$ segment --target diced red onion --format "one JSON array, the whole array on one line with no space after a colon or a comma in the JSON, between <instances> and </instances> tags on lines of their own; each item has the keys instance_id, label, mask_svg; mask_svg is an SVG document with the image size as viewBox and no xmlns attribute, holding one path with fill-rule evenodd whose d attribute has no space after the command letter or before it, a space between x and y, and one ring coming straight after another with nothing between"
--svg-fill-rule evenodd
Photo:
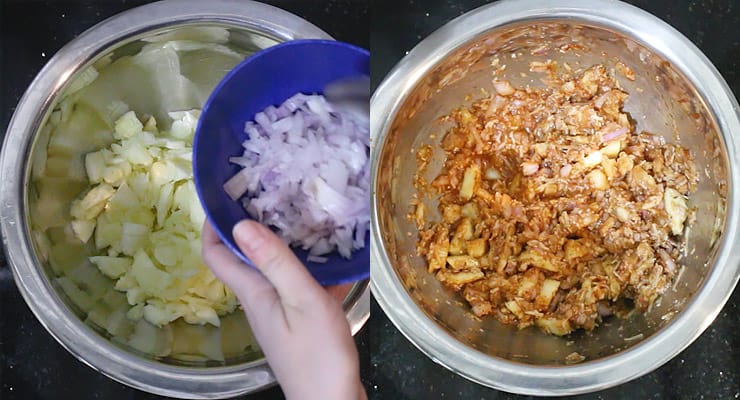
<instances>
[{"instance_id":1,"label":"diced red onion","mask_svg":"<svg viewBox=\"0 0 740 400\"><path fill-rule=\"evenodd\" d=\"M602 317L606 317L612 315L613 313L612 309L609 306L609 305L603 302L597 302L597 310L598 314Z\"/></svg>"},{"instance_id":2,"label":"diced red onion","mask_svg":"<svg viewBox=\"0 0 740 400\"><path fill-rule=\"evenodd\" d=\"M599 96L595 99L594 104L597 109L601 109L601 108L610 94L611 93L607 92Z\"/></svg>"},{"instance_id":3,"label":"diced red onion","mask_svg":"<svg viewBox=\"0 0 740 400\"><path fill-rule=\"evenodd\" d=\"M239 199L244 193L248 191L249 183L249 170L244 169L239 172L227 181L224 185L224 189L231 199L235 201Z\"/></svg>"},{"instance_id":4,"label":"diced red onion","mask_svg":"<svg viewBox=\"0 0 740 400\"><path fill-rule=\"evenodd\" d=\"M277 120L278 119L277 110L274 106L270 105L263 111L265 115L269 118L269 120L273 122Z\"/></svg>"},{"instance_id":5,"label":"diced red onion","mask_svg":"<svg viewBox=\"0 0 740 400\"><path fill-rule=\"evenodd\" d=\"M270 120L267 115L263 112L262 112L255 114L255 122L269 134L272 134L272 125Z\"/></svg>"},{"instance_id":6,"label":"diced red onion","mask_svg":"<svg viewBox=\"0 0 740 400\"><path fill-rule=\"evenodd\" d=\"M676 264L672 257L664 250L659 248L658 253L658 254L661 259L664 263L666 272L670 274L674 274L676 272L677 268Z\"/></svg>"},{"instance_id":7,"label":"diced red onion","mask_svg":"<svg viewBox=\"0 0 740 400\"><path fill-rule=\"evenodd\" d=\"M628 132L628 128L622 127L617 129L616 129L606 133L602 135L602 141L604 142L608 142L616 139L619 138L624 135Z\"/></svg>"},{"instance_id":8,"label":"diced red onion","mask_svg":"<svg viewBox=\"0 0 740 400\"><path fill-rule=\"evenodd\" d=\"M231 157L229 161L244 168L224 184L224 189L235 202L242 197L242 204L250 215L261 222L276 227L285 242L309 251L308 261L327 262L326 254L335 250L348 259L353 251L364 247L369 224L369 127L366 122L336 110L321 96L298 93L278 107L271 106L256 115L254 120L245 123L245 132L250 137L242 144L245 153L240 157Z\"/></svg>"}]
</instances>

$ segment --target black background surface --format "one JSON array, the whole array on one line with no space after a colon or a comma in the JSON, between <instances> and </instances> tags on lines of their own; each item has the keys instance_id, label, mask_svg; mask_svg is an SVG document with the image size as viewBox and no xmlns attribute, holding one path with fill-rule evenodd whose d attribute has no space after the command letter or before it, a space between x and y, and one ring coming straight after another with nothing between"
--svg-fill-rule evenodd
<instances>
[{"instance_id":1,"label":"black background surface","mask_svg":"<svg viewBox=\"0 0 740 400\"><path fill-rule=\"evenodd\" d=\"M125 387L84 366L53 340L33 316L18 292L2 253L0 256L0 399L149 399L160 398ZM307 0L266 1L306 18L338 39L368 47L368 30L372 37L370 41L372 77L375 85L419 41L451 19L488 2L477 0L428 0L404 1L372 0L371 7L361 0L312 2ZM38 71L61 46L89 27L116 13L146 2L126 0L76 1L0 0L0 134L3 134L18 100ZM737 290L718 317L697 341L667 364L650 374L616 388L575 398L582 399L740 399L740 347L739 296ZM529 398L491 390L467 381L436 364L413 347L395 328L373 301L371 322L357 337L363 365L362 374L371 399L522 399ZM691 39L715 64L736 94L740 91L740 80L736 70L740 65L740 3L734 0L699 1L629 0L634 4L665 20ZM245 399L279 399L283 396L277 387Z\"/></svg>"},{"instance_id":2,"label":"black background surface","mask_svg":"<svg viewBox=\"0 0 740 400\"><path fill-rule=\"evenodd\" d=\"M600 392L573 398L583 399L740 399L740 333L740 294L737 290L712 325L688 348L658 370L631 382ZM371 311L370 329L371 375L370 399L524 399L533 397L518 396L493 390L474 384L438 365L424 355L402 336L373 300ZM421 40L450 20L472 9L490 2L479 0L413 0L409 1L373 0L371 10L371 74L373 83L376 87L392 67ZM672 25L695 43L711 60L722 74L736 95L740 92L740 81L737 70L740 66L740 2L733 0L700 1L674 0L629 0L628 2L652 13Z\"/></svg>"},{"instance_id":3,"label":"black background surface","mask_svg":"<svg viewBox=\"0 0 740 400\"><path fill-rule=\"evenodd\" d=\"M18 292L3 254L0 254L0 400L69 399L156 399L161 397L141 392L115 382L81 363L58 344L36 320ZM0 133L3 137L17 102L37 73L58 49L88 28L115 14L151 1L141 0L100 0L68 1L0 0ZM264 0L263 2L285 9L310 21L337 39L369 48L369 8L367 0L333 0L329 1L287 0ZM368 330L366 326L355 338L361 356L362 376L369 376L366 367L369 363L368 346ZM279 387L275 387L243 399L284 399Z\"/></svg>"}]
</instances>

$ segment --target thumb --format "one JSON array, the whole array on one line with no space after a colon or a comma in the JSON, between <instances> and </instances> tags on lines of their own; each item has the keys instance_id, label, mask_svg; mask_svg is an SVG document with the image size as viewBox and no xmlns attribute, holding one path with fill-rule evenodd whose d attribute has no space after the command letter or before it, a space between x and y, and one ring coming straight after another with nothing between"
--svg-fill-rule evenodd
<instances>
[{"instance_id":1,"label":"thumb","mask_svg":"<svg viewBox=\"0 0 740 400\"><path fill-rule=\"evenodd\" d=\"M305 300L317 295L317 293L323 292L323 288L314 279L288 246L270 230L257 222L249 220L245 220L238 223L233 230L233 235L237 244L254 265L275 288L283 302L297 306L305 304Z\"/></svg>"}]
</instances>

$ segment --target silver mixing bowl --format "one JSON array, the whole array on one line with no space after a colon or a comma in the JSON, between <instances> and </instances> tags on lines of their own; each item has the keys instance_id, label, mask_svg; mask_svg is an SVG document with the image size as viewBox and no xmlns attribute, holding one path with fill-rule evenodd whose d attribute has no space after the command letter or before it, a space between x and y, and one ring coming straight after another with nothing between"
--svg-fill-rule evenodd
<instances>
[{"instance_id":1,"label":"silver mixing bowl","mask_svg":"<svg viewBox=\"0 0 740 400\"><path fill-rule=\"evenodd\" d=\"M710 61L680 33L650 14L618 1L542 0L501 1L462 15L422 41L391 71L375 92L371 105L372 173L372 215L371 290L390 320L417 347L436 362L474 382L510 392L540 395L560 395L595 391L639 377L662 365L696 339L711 323L729 297L740 276L740 127L737 101ZM412 180L416 167L413 151L423 144L437 145L448 127L437 118L482 96L480 88L491 89L492 61L497 56L506 67L502 75L516 85L540 85L540 75L528 72L530 61L552 59L578 68L604 62L612 68L620 60L633 68L638 78L633 82L618 76L620 83L631 95L624 107L637 122L637 129L663 134L667 142L678 141L692 150L702 177L698 190L689 199L697 218L689 228L687 250L679 262L685 267L680 277L650 311L623 319L611 319L591 332L577 332L565 338L545 335L535 328L520 330L499 323L492 318L476 319L461 297L442 287L426 269L424 260L416 254L417 228L407 217L414 188ZM439 151L428 169L429 179L436 175L443 161ZM426 210L436 210L434 199L426 201ZM559 51L560 46L572 47L570 51Z\"/></svg>"},{"instance_id":2,"label":"silver mixing bowl","mask_svg":"<svg viewBox=\"0 0 740 400\"><path fill-rule=\"evenodd\" d=\"M1 229L6 251L18 287L32 311L54 338L81 361L111 378L139 389L163 395L187 398L220 398L253 392L275 384L275 378L256 345L243 347L219 360L189 355L191 344L186 341L179 346L186 354L155 354L135 350L95 323L110 316L96 314L73 301L57 276L71 270L87 271L89 276L74 276L70 279L102 286L87 289L96 294L96 307L112 297L100 298L101 294L113 292L113 283L84 262L92 249L73 245L68 249L57 246L56 256L49 257L49 247L60 233L60 229L44 231L37 229L41 208L48 215L68 219L69 188L62 184L47 186L43 205L39 205L39 185L33 170L46 162L47 122L66 89L88 66L112 54L112 60L136 53L145 43L159 34L187 38L203 27L227 34L229 47L244 55L282 41L307 38L331 39L328 34L297 16L270 6L250 1L224 0L182 0L155 3L122 13L101 23L82 34L59 51L39 73L19 103L8 128L0 162L2 189ZM222 329L188 330L187 324L177 323L163 332L151 325L148 333L169 339L193 335L200 343L192 345L193 349L219 337L250 336L242 311L238 310L222 320ZM369 317L369 284L367 280L353 285L344 298L343 306L353 334L357 333ZM203 102L219 78L209 72L207 81L199 81L195 75L189 76L201 90L198 102ZM83 154L81 149L71 160L80 160ZM218 71L224 76L228 68ZM60 210L56 215L48 210Z\"/></svg>"}]
</instances>

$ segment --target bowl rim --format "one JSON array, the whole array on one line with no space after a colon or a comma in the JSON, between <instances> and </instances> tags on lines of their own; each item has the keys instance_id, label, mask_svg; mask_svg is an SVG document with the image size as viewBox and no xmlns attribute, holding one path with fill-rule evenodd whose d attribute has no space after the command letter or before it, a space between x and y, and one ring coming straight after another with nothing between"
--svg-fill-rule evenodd
<instances>
[{"instance_id":1,"label":"bowl rim","mask_svg":"<svg viewBox=\"0 0 740 400\"><path fill-rule=\"evenodd\" d=\"M725 81L709 60L692 42L671 26L653 15L634 6L615 0L502 0L473 10L449 22L416 45L388 74L376 90L371 100L371 183L374 193L378 193L378 165L389 129L400 106L418 82L454 50L485 33L497 28L532 20L571 21L612 30L635 40L669 60L703 95L708 108L713 112L728 155L728 194L722 238L715 259L715 264L705 278L701 288L681 313L668 324L640 343L628 349L604 358L573 365L555 366L533 366L487 355L460 342L430 318L419 308L401 283L389 259L380 236L379 212L375 194L371 198L371 291L386 315L405 337L428 357L444 367L476 383L504 391L529 395L564 395L585 393L612 387L643 375L659 367L688 346L710 325L730 296L740 277L740 217L736 211L740 205L740 139L732 136L732 132L740 132L740 113L737 101Z\"/></svg>"},{"instance_id":2,"label":"bowl rim","mask_svg":"<svg viewBox=\"0 0 740 400\"><path fill-rule=\"evenodd\" d=\"M107 51L159 31L174 27L205 24L250 30L281 41L309 38L332 40L331 36L313 24L280 8L250 0L166 0L133 8L115 15L86 30L59 50L38 73L21 98L8 125L0 158L2 190L0 194L0 227L7 259L19 291L34 315L55 340L80 361L116 381L150 393L181 398L217 398L230 397L263 389L275 384L275 378L265 359L232 366L200 368L169 365L144 358L113 345L79 319L63 302L40 267L41 263L34 252L27 217L27 183L30 178L29 158L36 136L56 97L72 76ZM356 285L348 297L353 303L344 309L353 334L359 331L369 317L369 284L367 280Z\"/></svg>"}]
</instances>

